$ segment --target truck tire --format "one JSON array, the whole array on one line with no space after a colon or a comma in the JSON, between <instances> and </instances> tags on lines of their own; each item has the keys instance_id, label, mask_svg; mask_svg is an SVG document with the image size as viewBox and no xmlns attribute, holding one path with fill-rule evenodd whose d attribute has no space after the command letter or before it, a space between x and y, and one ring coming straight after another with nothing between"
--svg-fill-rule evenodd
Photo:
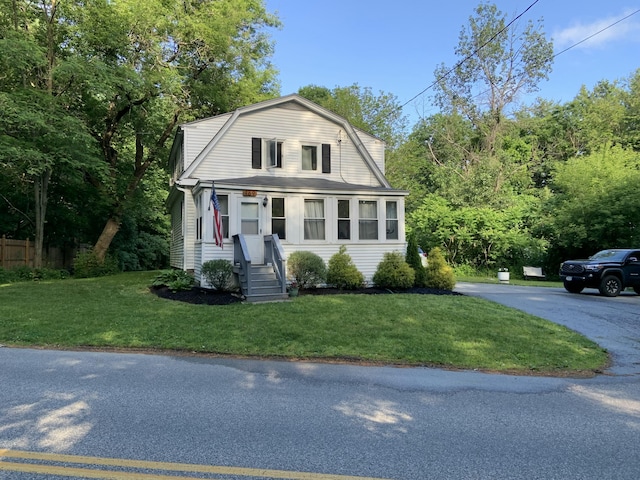
<instances>
[{"instance_id":1,"label":"truck tire","mask_svg":"<svg viewBox=\"0 0 640 480\"><path fill-rule=\"evenodd\" d=\"M570 282L564 281L564 287L568 292L572 293L577 294L581 293L584 287L579 283Z\"/></svg>"},{"instance_id":2,"label":"truck tire","mask_svg":"<svg viewBox=\"0 0 640 480\"><path fill-rule=\"evenodd\" d=\"M640 295L640 286L634 286L633 289L634 290L636 294Z\"/></svg>"},{"instance_id":3,"label":"truck tire","mask_svg":"<svg viewBox=\"0 0 640 480\"><path fill-rule=\"evenodd\" d=\"M622 283L619 277L612 275L607 275L602 278L599 288L600 293L605 296L610 297L617 297L622 289Z\"/></svg>"}]
</instances>

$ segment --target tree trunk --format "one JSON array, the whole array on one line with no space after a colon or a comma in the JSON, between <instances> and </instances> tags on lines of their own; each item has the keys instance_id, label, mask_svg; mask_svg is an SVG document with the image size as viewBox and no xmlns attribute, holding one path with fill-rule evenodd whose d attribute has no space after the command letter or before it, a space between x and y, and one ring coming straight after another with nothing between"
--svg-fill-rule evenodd
<instances>
[{"instance_id":1,"label":"tree trunk","mask_svg":"<svg viewBox=\"0 0 640 480\"><path fill-rule=\"evenodd\" d=\"M119 230L121 225L121 219L118 217L110 217L107 221L105 226L93 249L96 256L100 261L104 261L106 254L113 239Z\"/></svg>"},{"instance_id":2,"label":"tree trunk","mask_svg":"<svg viewBox=\"0 0 640 480\"><path fill-rule=\"evenodd\" d=\"M47 195L48 187L52 171L48 169L37 177L34 183L35 211L35 231L34 254L34 268L41 268L43 263L43 248L44 230L47 206L48 199Z\"/></svg>"}]
</instances>

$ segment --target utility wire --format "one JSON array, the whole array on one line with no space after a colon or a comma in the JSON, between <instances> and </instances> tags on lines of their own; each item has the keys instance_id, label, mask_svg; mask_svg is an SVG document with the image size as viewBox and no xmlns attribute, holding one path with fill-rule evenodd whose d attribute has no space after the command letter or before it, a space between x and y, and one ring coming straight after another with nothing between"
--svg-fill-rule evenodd
<instances>
[{"instance_id":1,"label":"utility wire","mask_svg":"<svg viewBox=\"0 0 640 480\"><path fill-rule=\"evenodd\" d=\"M640 12L640 8L622 18L607 26L587 37L574 44L555 54L550 58L554 59L558 56L577 46L594 37L623 21Z\"/></svg>"},{"instance_id":2,"label":"utility wire","mask_svg":"<svg viewBox=\"0 0 640 480\"><path fill-rule=\"evenodd\" d=\"M549 57L548 60L552 60L564 53L574 48L588 40L598 35L612 27L636 14L640 13L640 8L622 18L607 26L596 32L573 44L559 52ZM470 98L477 98L487 93L491 90L488 89L475 95Z\"/></svg>"},{"instance_id":3,"label":"utility wire","mask_svg":"<svg viewBox=\"0 0 640 480\"><path fill-rule=\"evenodd\" d=\"M494 40L511 26L515 22L540 1L536 0L531 4L522 12L514 18L504 27L485 42L464 58L458 62L451 68L420 92L407 101L398 108L401 109L441 81L468 60L474 56L483 48Z\"/></svg>"}]
</instances>

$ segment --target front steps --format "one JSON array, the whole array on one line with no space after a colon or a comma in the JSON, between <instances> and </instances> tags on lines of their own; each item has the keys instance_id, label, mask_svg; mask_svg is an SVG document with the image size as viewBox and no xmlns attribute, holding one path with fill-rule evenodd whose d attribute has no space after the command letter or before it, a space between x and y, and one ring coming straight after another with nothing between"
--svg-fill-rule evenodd
<instances>
[{"instance_id":1,"label":"front steps","mask_svg":"<svg viewBox=\"0 0 640 480\"><path fill-rule=\"evenodd\" d=\"M246 274L237 267L236 269L242 293L245 297L247 302L254 303L280 301L289 300L288 293L282 291L282 287L271 265L250 265L250 270ZM248 276L251 276L251 292L248 291Z\"/></svg>"}]
</instances>

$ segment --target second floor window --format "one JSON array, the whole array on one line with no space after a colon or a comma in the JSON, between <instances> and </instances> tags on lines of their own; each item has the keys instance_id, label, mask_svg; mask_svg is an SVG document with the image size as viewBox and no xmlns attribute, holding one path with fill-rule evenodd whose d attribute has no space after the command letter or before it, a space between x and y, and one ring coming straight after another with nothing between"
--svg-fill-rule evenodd
<instances>
[{"instance_id":1,"label":"second floor window","mask_svg":"<svg viewBox=\"0 0 640 480\"><path fill-rule=\"evenodd\" d=\"M282 149L283 143L281 140L274 139L267 141L267 166L272 167L282 167Z\"/></svg>"},{"instance_id":2,"label":"second floor window","mask_svg":"<svg viewBox=\"0 0 640 480\"><path fill-rule=\"evenodd\" d=\"M317 170L317 146L303 145L302 148L302 170L309 170L313 171Z\"/></svg>"}]
</instances>

